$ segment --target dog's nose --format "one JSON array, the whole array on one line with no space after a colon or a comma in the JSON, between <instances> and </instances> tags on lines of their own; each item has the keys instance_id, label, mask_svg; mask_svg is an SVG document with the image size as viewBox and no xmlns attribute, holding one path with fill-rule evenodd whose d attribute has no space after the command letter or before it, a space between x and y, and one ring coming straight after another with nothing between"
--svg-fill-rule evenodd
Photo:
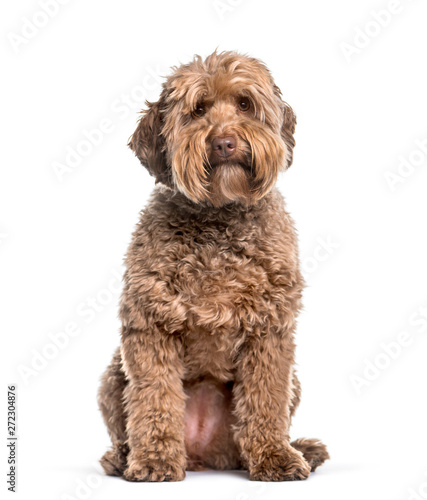
<instances>
[{"instance_id":1,"label":"dog's nose","mask_svg":"<svg viewBox=\"0 0 427 500\"><path fill-rule=\"evenodd\" d=\"M212 148L218 156L225 158L230 156L235 153L236 145L236 139L230 135L226 137L215 137L212 142Z\"/></svg>"}]
</instances>

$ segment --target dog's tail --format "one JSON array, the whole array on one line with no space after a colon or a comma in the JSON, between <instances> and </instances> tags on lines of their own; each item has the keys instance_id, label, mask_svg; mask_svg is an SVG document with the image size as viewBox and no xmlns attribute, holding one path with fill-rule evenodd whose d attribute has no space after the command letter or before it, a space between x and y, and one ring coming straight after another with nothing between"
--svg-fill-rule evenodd
<instances>
[{"instance_id":1,"label":"dog's tail","mask_svg":"<svg viewBox=\"0 0 427 500\"><path fill-rule=\"evenodd\" d=\"M326 447L322 442L316 439L312 439L300 438L290 443L292 447L296 449L301 452L309 464L312 472L316 470L316 468L325 462L330 457Z\"/></svg>"}]
</instances>

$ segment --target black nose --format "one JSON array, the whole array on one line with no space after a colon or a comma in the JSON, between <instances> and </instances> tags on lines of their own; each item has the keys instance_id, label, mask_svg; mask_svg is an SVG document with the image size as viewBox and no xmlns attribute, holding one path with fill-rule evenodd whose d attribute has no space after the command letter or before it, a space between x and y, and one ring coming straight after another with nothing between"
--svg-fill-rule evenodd
<instances>
[{"instance_id":1,"label":"black nose","mask_svg":"<svg viewBox=\"0 0 427 500\"><path fill-rule=\"evenodd\" d=\"M236 139L230 135L226 137L215 137L212 142L212 148L215 153L219 156L225 158L230 156L235 153L236 145Z\"/></svg>"}]
</instances>

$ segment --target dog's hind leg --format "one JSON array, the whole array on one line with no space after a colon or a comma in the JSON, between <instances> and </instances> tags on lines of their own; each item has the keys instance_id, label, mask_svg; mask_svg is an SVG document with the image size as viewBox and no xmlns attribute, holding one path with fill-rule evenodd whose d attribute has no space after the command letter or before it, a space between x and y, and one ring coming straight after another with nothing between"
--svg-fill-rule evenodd
<instances>
[{"instance_id":1,"label":"dog's hind leg","mask_svg":"<svg viewBox=\"0 0 427 500\"><path fill-rule=\"evenodd\" d=\"M120 349L117 349L110 364L103 375L101 380L101 384L98 395L98 403L110 436L112 443L112 448L105 453L100 462L106 474L121 477L126 466L128 450L126 431L126 417L123 400L123 393L127 383L122 367L121 356Z\"/></svg>"},{"instance_id":2,"label":"dog's hind leg","mask_svg":"<svg viewBox=\"0 0 427 500\"><path fill-rule=\"evenodd\" d=\"M301 386L298 378L297 377L295 370L293 371L292 380L292 394L293 394L290 405L290 418L292 418L295 413L295 412L299 405L301 398Z\"/></svg>"}]
</instances>

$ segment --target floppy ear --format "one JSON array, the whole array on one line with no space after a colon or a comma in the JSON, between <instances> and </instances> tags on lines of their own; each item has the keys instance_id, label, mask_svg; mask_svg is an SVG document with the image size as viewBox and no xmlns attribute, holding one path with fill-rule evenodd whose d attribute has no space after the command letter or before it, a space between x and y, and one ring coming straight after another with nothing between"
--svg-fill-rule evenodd
<instances>
[{"instance_id":1,"label":"floppy ear","mask_svg":"<svg viewBox=\"0 0 427 500\"><path fill-rule=\"evenodd\" d=\"M171 173L166 161L165 144L164 138L161 134L162 126L162 104L163 100L162 98L157 102L153 103L147 102L148 109L144 111L138 123L138 125L127 146L129 146L141 162L147 169L151 175L155 177L156 181L172 187L172 182Z\"/></svg>"},{"instance_id":2,"label":"floppy ear","mask_svg":"<svg viewBox=\"0 0 427 500\"><path fill-rule=\"evenodd\" d=\"M288 159L287 168L291 167L293 160L293 150L295 146L295 140L294 136L296 124L296 116L293 111L291 107L286 103L284 103L283 115L283 122L281 130L282 139L283 139L287 146L288 152Z\"/></svg>"},{"instance_id":3,"label":"floppy ear","mask_svg":"<svg viewBox=\"0 0 427 500\"><path fill-rule=\"evenodd\" d=\"M295 141L294 136L296 124L296 116L291 107L287 103L282 100L282 94L278 86L276 85L273 86L275 95L279 98L282 106L283 114L283 120L281 130L281 135L287 147L288 151L288 162L286 167L288 168L292 165L293 159L293 150L295 146Z\"/></svg>"}]
</instances>

